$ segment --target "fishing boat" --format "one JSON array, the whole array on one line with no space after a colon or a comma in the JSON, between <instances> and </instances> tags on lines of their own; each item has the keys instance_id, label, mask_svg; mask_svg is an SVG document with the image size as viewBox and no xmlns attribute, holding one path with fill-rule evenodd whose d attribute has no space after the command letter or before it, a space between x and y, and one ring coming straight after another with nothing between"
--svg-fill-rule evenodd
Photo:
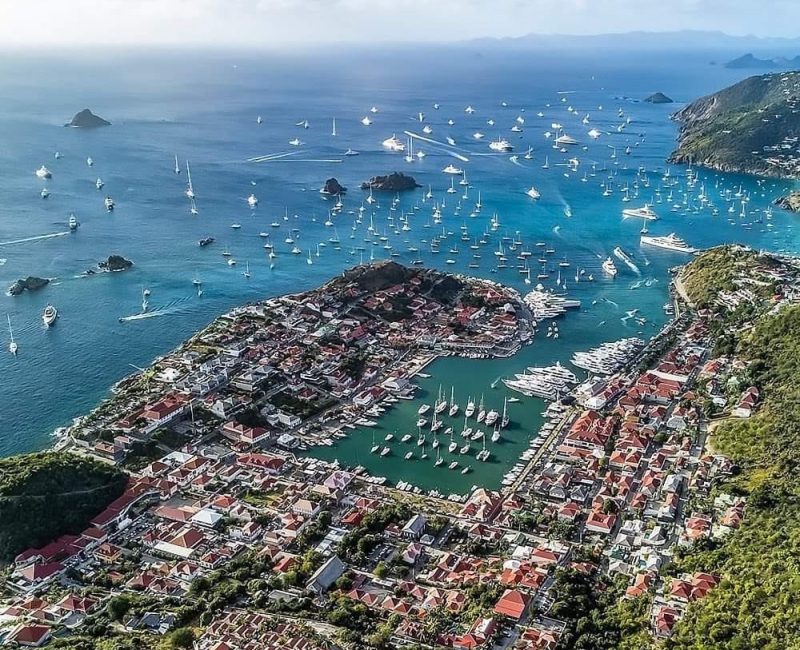
<instances>
[{"instance_id":1,"label":"fishing boat","mask_svg":"<svg viewBox=\"0 0 800 650\"><path fill-rule=\"evenodd\" d=\"M108 212L112 212L114 210L115 204L111 196L106 196L104 200L104 204Z\"/></svg>"}]
</instances>

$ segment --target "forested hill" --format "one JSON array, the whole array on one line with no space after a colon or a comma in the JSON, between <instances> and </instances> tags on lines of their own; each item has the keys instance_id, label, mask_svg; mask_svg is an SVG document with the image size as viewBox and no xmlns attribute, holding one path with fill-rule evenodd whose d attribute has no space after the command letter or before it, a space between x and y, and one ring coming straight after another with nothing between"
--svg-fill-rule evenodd
<instances>
[{"instance_id":1,"label":"forested hill","mask_svg":"<svg viewBox=\"0 0 800 650\"><path fill-rule=\"evenodd\" d=\"M0 561L9 561L22 551L30 547L39 547L66 533L78 533L86 527L90 519L103 510L106 505L122 494L127 480L126 475L112 466L74 454L50 452L42 452L0 459Z\"/></svg>"},{"instance_id":2,"label":"forested hill","mask_svg":"<svg viewBox=\"0 0 800 650\"><path fill-rule=\"evenodd\" d=\"M797 142L793 139L800 128L800 71L752 76L734 85L694 101L674 114L673 118L681 123L677 149L670 156L670 162L695 164L724 171L747 173L776 177L795 178L800 171L795 156Z\"/></svg>"},{"instance_id":3,"label":"forested hill","mask_svg":"<svg viewBox=\"0 0 800 650\"><path fill-rule=\"evenodd\" d=\"M666 645L669 650L800 650L800 383L800 304L788 305L774 312L766 303L754 308L746 326L728 327L726 347L747 364L740 378L740 385L755 385L760 389L763 403L750 419L728 419L715 430L711 440L714 449L732 458L740 470L721 490L748 498L743 526L723 540L707 542L693 549L677 562L676 570L711 570L722 576L722 583L708 597L693 604ZM725 255L714 254L715 267L710 279L721 278L726 283L740 274L742 257L751 253L728 250ZM709 260L701 256L688 268L688 275L696 280L698 271L710 272ZM718 311L713 317L725 324L736 320L736 311Z\"/></svg>"}]
</instances>

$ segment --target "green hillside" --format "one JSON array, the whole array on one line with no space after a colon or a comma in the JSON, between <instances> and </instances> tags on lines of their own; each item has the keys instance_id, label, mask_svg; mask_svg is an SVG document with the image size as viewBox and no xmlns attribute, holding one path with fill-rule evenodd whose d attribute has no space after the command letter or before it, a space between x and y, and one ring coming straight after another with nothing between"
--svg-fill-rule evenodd
<instances>
[{"instance_id":1,"label":"green hillside","mask_svg":"<svg viewBox=\"0 0 800 650\"><path fill-rule=\"evenodd\" d=\"M7 561L27 548L43 546L62 534L80 532L90 520L123 492L127 479L126 475L112 466L73 454L49 452L42 452L0 459L0 560Z\"/></svg>"}]
</instances>

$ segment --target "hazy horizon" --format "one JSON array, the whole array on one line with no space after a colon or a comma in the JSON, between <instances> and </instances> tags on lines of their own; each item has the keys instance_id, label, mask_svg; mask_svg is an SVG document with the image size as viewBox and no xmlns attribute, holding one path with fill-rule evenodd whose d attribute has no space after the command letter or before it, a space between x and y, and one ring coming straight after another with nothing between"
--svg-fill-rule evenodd
<instances>
[{"instance_id":1,"label":"hazy horizon","mask_svg":"<svg viewBox=\"0 0 800 650\"><path fill-rule=\"evenodd\" d=\"M5 48L17 46L186 45L217 47L276 47L347 43L352 44L445 43L484 38L512 38L530 35L563 35L586 36L641 32L668 33L688 30L721 32L734 37L797 39L796 24L800 23L800 4L792 0L774 0L758 3L742 0L674 0L664 12L664 3L653 0L495 0L491 3L475 0L335 0L105 0L99 3L86 0L38 0L34 3L0 0L0 42Z\"/></svg>"}]
</instances>

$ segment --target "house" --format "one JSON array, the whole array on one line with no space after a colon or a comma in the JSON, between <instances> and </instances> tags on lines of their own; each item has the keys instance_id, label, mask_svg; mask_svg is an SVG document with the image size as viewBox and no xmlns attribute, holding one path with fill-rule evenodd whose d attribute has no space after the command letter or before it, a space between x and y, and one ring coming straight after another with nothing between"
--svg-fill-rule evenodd
<instances>
[{"instance_id":1,"label":"house","mask_svg":"<svg viewBox=\"0 0 800 650\"><path fill-rule=\"evenodd\" d=\"M49 641L52 635L49 627L44 625L34 624L22 624L14 629L6 639L4 644L15 644L26 647L41 647Z\"/></svg>"},{"instance_id":2,"label":"house","mask_svg":"<svg viewBox=\"0 0 800 650\"><path fill-rule=\"evenodd\" d=\"M403 538L411 540L417 540L422 536L427 522L425 517L421 514L416 514L409 520L401 530L401 534Z\"/></svg>"},{"instance_id":3,"label":"house","mask_svg":"<svg viewBox=\"0 0 800 650\"><path fill-rule=\"evenodd\" d=\"M306 585L306 589L319 596L327 591L345 571L345 566L338 556L333 555L312 575Z\"/></svg>"},{"instance_id":4,"label":"house","mask_svg":"<svg viewBox=\"0 0 800 650\"><path fill-rule=\"evenodd\" d=\"M506 589L493 608L494 613L508 617L516 621L520 621L524 616L531 601L531 596L514 589Z\"/></svg>"}]
</instances>

